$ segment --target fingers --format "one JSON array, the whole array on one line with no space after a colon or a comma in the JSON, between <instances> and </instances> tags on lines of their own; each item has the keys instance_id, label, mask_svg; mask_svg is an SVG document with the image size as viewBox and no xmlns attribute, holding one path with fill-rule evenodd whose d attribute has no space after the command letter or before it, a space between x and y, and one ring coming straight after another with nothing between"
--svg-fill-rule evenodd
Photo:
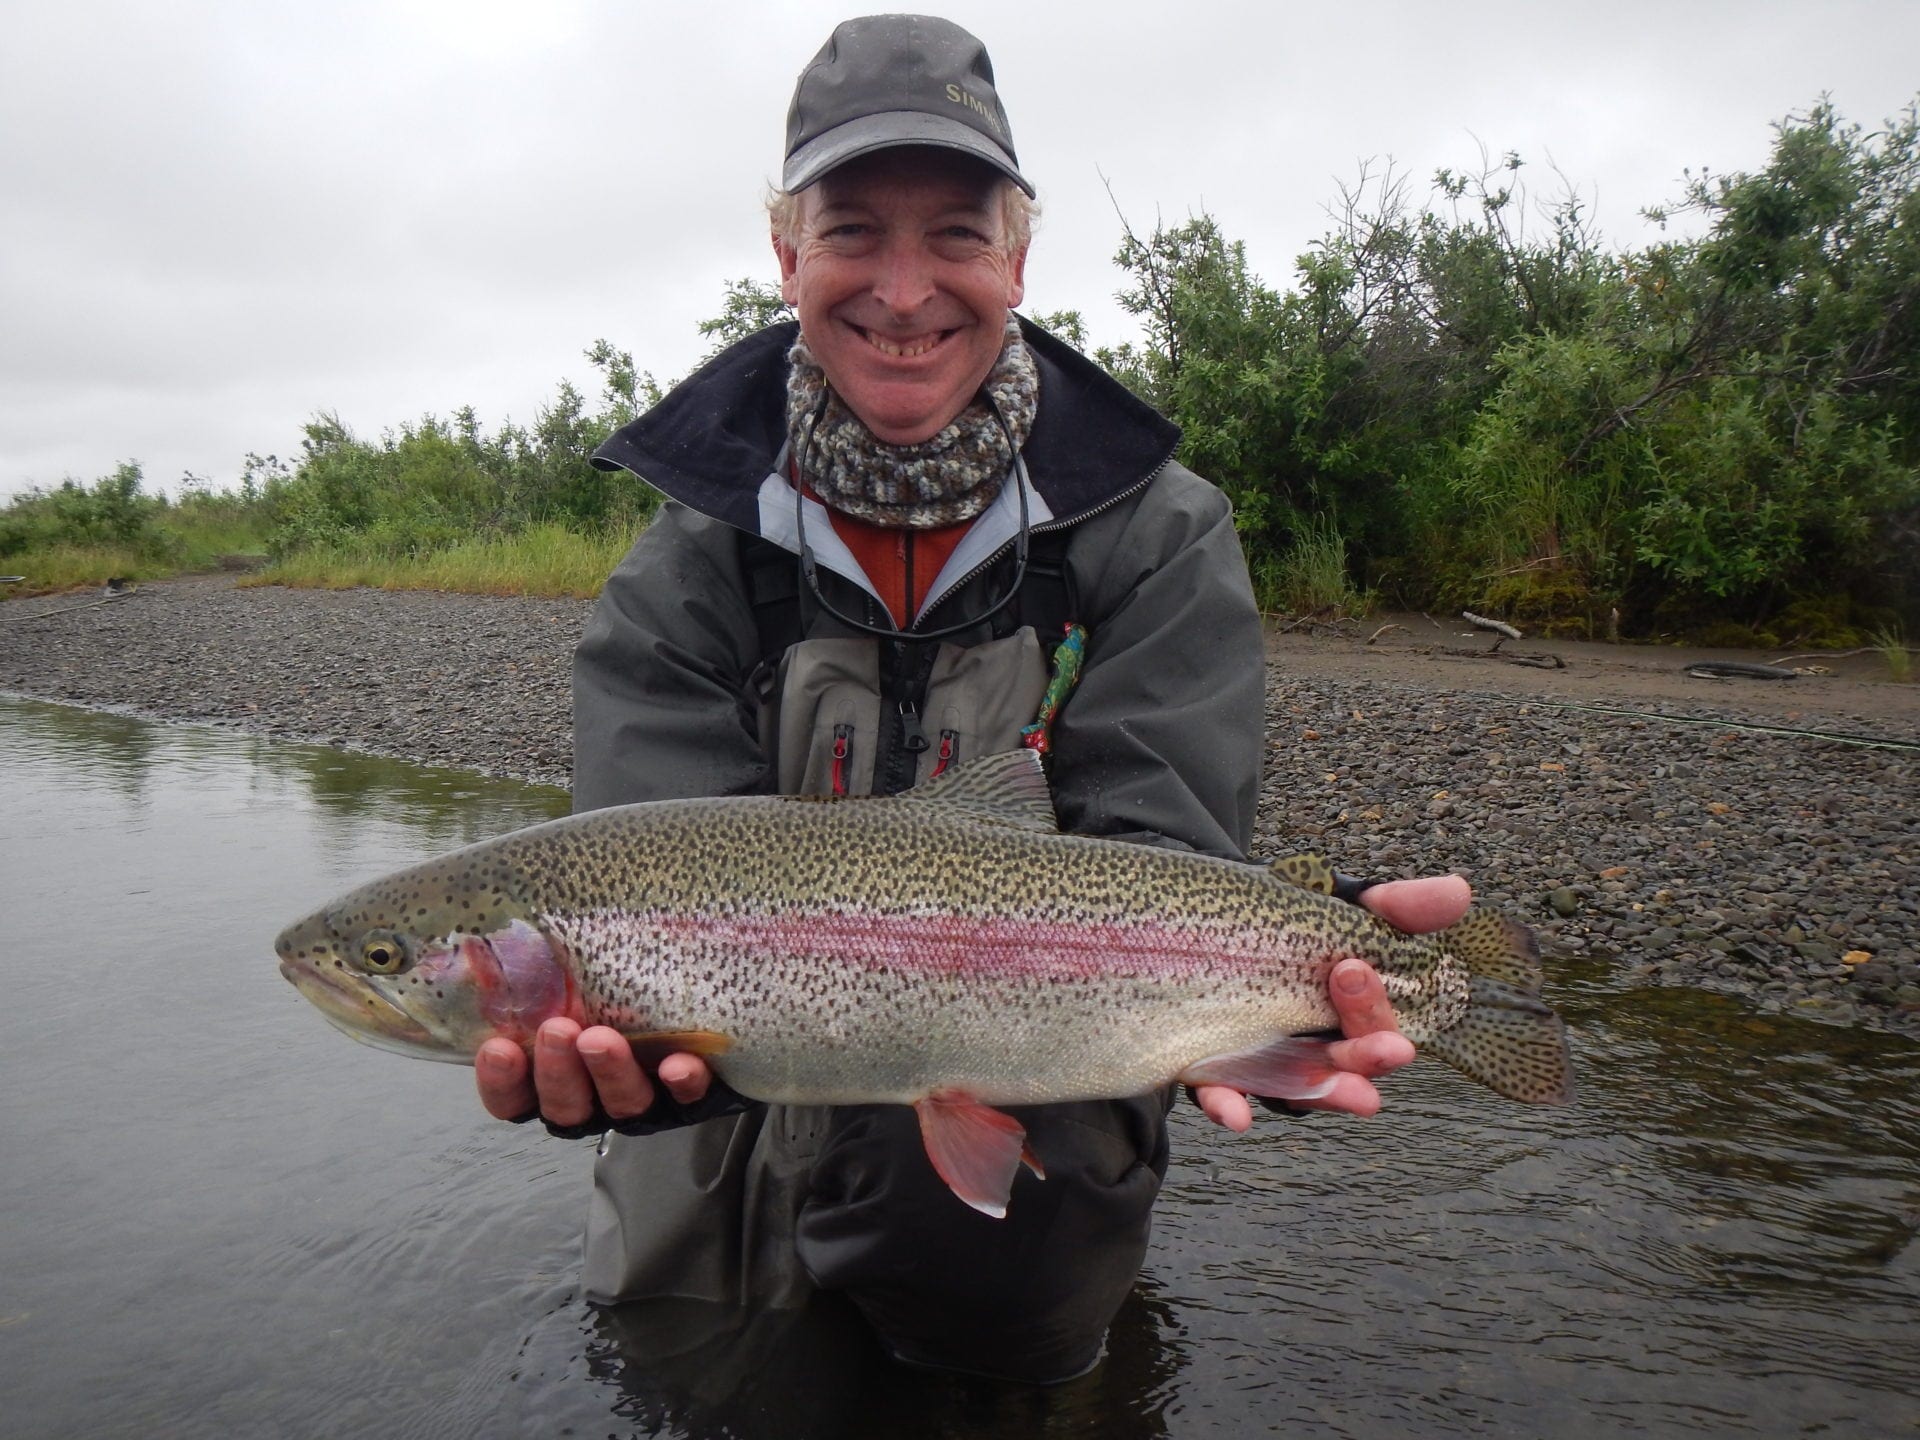
<instances>
[{"instance_id":1,"label":"fingers","mask_svg":"<svg viewBox=\"0 0 1920 1440\"><path fill-rule=\"evenodd\" d=\"M1251 1127L1253 1118L1250 1103L1245 1095L1229 1087L1213 1085L1203 1085L1195 1087L1195 1096L1202 1111L1215 1123L1235 1132L1244 1132Z\"/></svg>"},{"instance_id":2,"label":"fingers","mask_svg":"<svg viewBox=\"0 0 1920 1440\"><path fill-rule=\"evenodd\" d=\"M704 1061L691 1054L677 1053L668 1056L661 1061L657 1072L658 1078L678 1105L690 1105L705 1097L711 1078L711 1071Z\"/></svg>"},{"instance_id":3,"label":"fingers","mask_svg":"<svg viewBox=\"0 0 1920 1440\"><path fill-rule=\"evenodd\" d=\"M485 1042L476 1055L475 1066L480 1098L489 1113L500 1119L518 1119L535 1111L555 1125L583 1125L599 1110L614 1121L642 1114L653 1105L657 1093L625 1037L605 1026L582 1028L574 1021L557 1018L545 1022L536 1033L531 1066L522 1047L500 1038ZM659 1080L679 1104L692 1104L705 1096L713 1075L704 1061L690 1054L672 1054L660 1062Z\"/></svg>"},{"instance_id":4,"label":"fingers","mask_svg":"<svg viewBox=\"0 0 1920 1440\"><path fill-rule=\"evenodd\" d=\"M561 1124L579 1124L591 1115L595 1092L605 1113L614 1120L627 1119L645 1112L653 1103L655 1092L626 1038L607 1026L595 1026L579 1033L574 1045L582 1071L590 1086L582 1112L577 1119L567 1120L554 1113L546 1085L540 1086L544 1112ZM575 1093L570 1089L559 1097L571 1103ZM536 1045L536 1072L541 1053Z\"/></svg>"},{"instance_id":5,"label":"fingers","mask_svg":"<svg viewBox=\"0 0 1920 1440\"><path fill-rule=\"evenodd\" d=\"M583 1124L592 1114L594 1106L594 1087L577 1044L582 1029L577 1023L566 1019L551 1019L542 1024L536 1033L533 1051L533 1075L540 1113L550 1122L563 1126Z\"/></svg>"},{"instance_id":6,"label":"fingers","mask_svg":"<svg viewBox=\"0 0 1920 1440\"><path fill-rule=\"evenodd\" d=\"M1360 903L1399 929L1413 933L1423 933L1444 929L1464 916L1471 901L1471 886L1462 876L1447 875L1409 880L1389 881L1370 887L1361 894Z\"/></svg>"},{"instance_id":7,"label":"fingers","mask_svg":"<svg viewBox=\"0 0 1920 1440\"><path fill-rule=\"evenodd\" d=\"M1377 1088L1368 1080L1356 1074L1341 1074L1328 1094L1317 1099L1290 1102L1295 1109L1340 1112L1364 1118L1374 1115L1381 1108L1382 1100Z\"/></svg>"},{"instance_id":8,"label":"fingers","mask_svg":"<svg viewBox=\"0 0 1920 1440\"><path fill-rule=\"evenodd\" d=\"M1329 977L1329 993L1343 1033L1349 1039L1382 1031L1398 1032L1398 1027L1384 985L1374 968L1361 959L1350 957L1335 963Z\"/></svg>"},{"instance_id":9,"label":"fingers","mask_svg":"<svg viewBox=\"0 0 1920 1440\"><path fill-rule=\"evenodd\" d=\"M1296 1102L1296 1108L1342 1112L1364 1117L1374 1115L1381 1107L1381 1096L1371 1081L1412 1061L1416 1048L1400 1034L1385 987L1376 971L1364 961L1348 957L1335 965L1329 977L1329 991L1345 1037L1328 1046L1327 1059L1341 1074L1328 1094L1315 1100Z\"/></svg>"},{"instance_id":10,"label":"fingers","mask_svg":"<svg viewBox=\"0 0 1920 1440\"><path fill-rule=\"evenodd\" d=\"M492 1039L485 1042L476 1054L475 1071L481 1101L488 1113L501 1120L515 1120L535 1110L536 1099L526 1055L519 1045L502 1039Z\"/></svg>"},{"instance_id":11,"label":"fingers","mask_svg":"<svg viewBox=\"0 0 1920 1440\"><path fill-rule=\"evenodd\" d=\"M1415 1046L1396 1031L1385 1030L1332 1043L1328 1048L1328 1059L1337 1069L1370 1079L1379 1078L1411 1062L1415 1057Z\"/></svg>"}]
</instances>

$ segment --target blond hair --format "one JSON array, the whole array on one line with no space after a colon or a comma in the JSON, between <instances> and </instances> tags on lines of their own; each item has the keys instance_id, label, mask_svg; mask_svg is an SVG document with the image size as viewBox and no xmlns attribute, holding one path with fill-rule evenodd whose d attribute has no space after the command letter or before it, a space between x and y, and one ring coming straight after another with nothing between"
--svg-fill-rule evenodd
<instances>
[{"instance_id":1,"label":"blond hair","mask_svg":"<svg viewBox=\"0 0 1920 1440\"><path fill-rule=\"evenodd\" d=\"M1030 243L1033 225L1039 211L1038 203L1009 178L996 177L995 194L1004 250L1011 255L1025 250ZM765 203L773 235L779 240L791 246L797 243L800 218L800 192L788 192L769 187Z\"/></svg>"}]
</instances>

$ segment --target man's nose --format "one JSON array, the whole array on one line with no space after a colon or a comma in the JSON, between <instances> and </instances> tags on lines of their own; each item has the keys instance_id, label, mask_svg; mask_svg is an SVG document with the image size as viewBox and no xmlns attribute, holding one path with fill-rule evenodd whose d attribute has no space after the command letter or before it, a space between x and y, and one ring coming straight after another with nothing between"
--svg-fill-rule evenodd
<instances>
[{"instance_id":1,"label":"man's nose","mask_svg":"<svg viewBox=\"0 0 1920 1440\"><path fill-rule=\"evenodd\" d=\"M904 317L915 314L934 294L932 257L918 237L903 237L889 241L879 257L879 271L875 281L874 294L893 315Z\"/></svg>"}]
</instances>

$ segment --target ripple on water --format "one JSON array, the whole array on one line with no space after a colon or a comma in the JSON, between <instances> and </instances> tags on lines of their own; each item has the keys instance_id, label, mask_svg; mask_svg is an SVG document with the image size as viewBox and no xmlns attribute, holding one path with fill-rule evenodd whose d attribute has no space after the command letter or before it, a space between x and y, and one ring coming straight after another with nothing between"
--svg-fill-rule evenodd
<instances>
[{"instance_id":1,"label":"ripple on water","mask_svg":"<svg viewBox=\"0 0 1920 1440\"><path fill-rule=\"evenodd\" d=\"M1395 1078L1376 1121L1264 1119L1249 1137L1220 1134L1180 1104L1175 1156L1146 1274L1113 1329L1108 1362L1085 1380L1040 1393L887 1366L842 1307L795 1316L594 1311L574 1288L591 1149L493 1125L476 1114L469 1073L356 1047L322 1025L276 975L268 944L277 928L348 881L554 812L560 796L358 757L0 699L0 774L13 822L0 839L11 889L0 1026L8 1126L0 1183L0 1391L25 1435L371 1434L966 1435L1234 1436L1300 1429L1336 1436L1911 1434L1920 1423L1920 1044L1757 1015L1720 996L1618 988L1597 968L1557 966L1550 994L1571 1021L1583 1095L1575 1108L1539 1111L1504 1103L1434 1063Z\"/></svg>"}]
</instances>

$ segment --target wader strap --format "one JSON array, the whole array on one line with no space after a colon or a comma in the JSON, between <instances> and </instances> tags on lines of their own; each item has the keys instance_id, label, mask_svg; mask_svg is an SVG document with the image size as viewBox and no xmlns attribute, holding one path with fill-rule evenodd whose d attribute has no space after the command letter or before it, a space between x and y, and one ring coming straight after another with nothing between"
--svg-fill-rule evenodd
<instances>
[{"instance_id":1,"label":"wader strap","mask_svg":"<svg viewBox=\"0 0 1920 1440\"><path fill-rule=\"evenodd\" d=\"M1085 623L1079 612L1079 597L1065 559L1071 529L1063 528L1035 533L1030 537L1027 567L1018 598L994 622L996 639L1030 625L1046 646L1056 645L1070 623Z\"/></svg>"},{"instance_id":2,"label":"wader strap","mask_svg":"<svg viewBox=\"0 0 1920 1440\"><path fill-rule=\"evenodd\" d=\"M804 637L804 625L795 555L768 540L741 533L740 557L754 614L762 662L772 662Z\"/></svg>"}]
</instances>

